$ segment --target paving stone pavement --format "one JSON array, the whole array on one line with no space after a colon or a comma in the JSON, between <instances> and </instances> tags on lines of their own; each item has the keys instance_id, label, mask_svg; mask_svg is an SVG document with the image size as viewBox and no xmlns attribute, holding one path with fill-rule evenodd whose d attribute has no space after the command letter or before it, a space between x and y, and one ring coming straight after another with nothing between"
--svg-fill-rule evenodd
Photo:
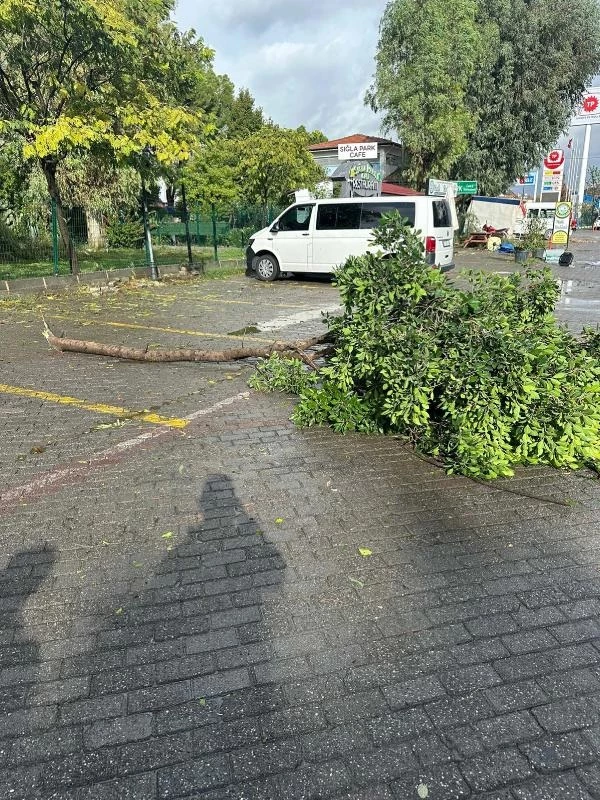
<instances>
[{"instance_id":1,"label":"paving stone pavement","mask_svg":"<svg viewBox=\"0 0 600 800\"><path fill-rule=\"evenodd\" d=\"M600 488L595 475L529 468L510 481L483 484L447 475L396 440L294 428L288 420L292 402L284 396L247 393L248 367L125 365L107 371L107 363L81 356L51 358L43 344L21 335L17 315L0 328L5 367L13 384L40 382L108 400L112 385L130 406L141 389L156 404L176 394L178 415L204 409L185 429L142 439L148 428L136 422L123 428L91 430L91 414L2 397L2 489L29 486L21 501L0 506L0 797L26 800L412 800L423 783L432 800L589 800L600 796ZM256 302L302 305L303 286L284 282L275 287L250 286ZM155 309L150 323L165 328L170 313L192 314L195 289L181 294L168 311ZM312 305L331 305L336 293L328 284L313 286ZM213 329L222 332L234 329L226 306L214 309ZM24 442L57 439L44 453L22 454ZM89 329L99 336L111 310L103 307ZM311 330L310 321L286 331Z\"/></svg>"}]
</instances>

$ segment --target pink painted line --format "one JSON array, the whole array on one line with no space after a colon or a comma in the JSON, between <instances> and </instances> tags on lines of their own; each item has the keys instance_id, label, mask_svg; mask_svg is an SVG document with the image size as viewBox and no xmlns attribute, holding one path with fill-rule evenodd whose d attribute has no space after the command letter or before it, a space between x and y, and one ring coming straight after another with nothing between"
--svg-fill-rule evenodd
<instances>
[{"instance_id":1,"label":"pink painted line","mask_svg":"<svg viewBox=\"0 0 600 800\"><path fill-rule=\"evenodd\" d=\"M29 500L53 493L66 485L70 485L83 481L93 472L105 467L117 464L124 460L128 454L160 439L178 434L170 428L161 426L92 455L84 464L74 463L52 469L19 486L12 487L0 493L0 513L7 513ZM183 418L191 422L214 413L250 396L250 392L243 392L218 402L205 409L200 409Z\"/></svg>"}]
</instances>

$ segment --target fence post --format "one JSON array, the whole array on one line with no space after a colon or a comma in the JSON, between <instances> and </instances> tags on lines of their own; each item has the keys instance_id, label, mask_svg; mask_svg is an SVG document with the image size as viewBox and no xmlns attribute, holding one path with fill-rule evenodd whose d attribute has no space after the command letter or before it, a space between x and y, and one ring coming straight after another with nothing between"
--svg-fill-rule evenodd
<instances>
[{"instance_id":1,"label":"fence post","mask_svg":"<svg viewBox=\"0 0 600 800\"><path fill-rule=\"evenodd\" d=\"M151 280L159 280L159 274L158 269L155 263L154 258L151 235L150 228L148 221L148 215L147 198L144 177L141 175L142 191L142 207L144 234L145 254L146 264L150 269Z\"/></svg>"},{"instance_id":2,"label":"fence post","mask_svg":"<svg viewBox=\"0 0 600 800\"><path fill-rule=\"evenodd\" d=\"M59 269L59 249L58 226L57 207L56 200L52 197L51 202L52 245L53 273L54 275L58 275Z\"/></svg>"},{"instance_id":3,"label":"fence post","mask_svg":"<svg viewBox=\"0 0 600 800\"><path fill-rule=\"evenodd\" d=\"M189 222L189 216L186 198L185 185L182 180L181 187L183 219L185 227L186 241L188 254L189 270L193 267L193 256L191 242L191 238Z\"/></svg>"},{"instance_id":4,"label":"fence post","mask_svg":"<svg viewBox=\"0 0 600 800\"><path fill-rule=\"evenodd\" d=\"M217 236L216 215L216 211L214 203L211 206L212 228L214 259L216 264L219 265L217 242Z\"/></svg>"}]
</instances>

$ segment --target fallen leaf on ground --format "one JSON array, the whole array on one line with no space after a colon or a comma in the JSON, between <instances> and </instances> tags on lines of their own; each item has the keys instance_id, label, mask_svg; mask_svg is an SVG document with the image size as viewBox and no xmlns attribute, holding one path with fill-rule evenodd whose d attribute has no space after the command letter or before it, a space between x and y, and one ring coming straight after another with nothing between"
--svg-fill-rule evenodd
<instances>
[{"instance_id":1,"label":"fallen leaf on ground","mask_svg":"<svg viewBox=\"0 0 600 800\"><path fill-rule=\"evenodd\" d=\"M284 521L284 519L279 517L274 520L276 524L282 524Z\"/></svg>"},{"instance_id":2,"label":"fallen leaf on ground","mask_svg":"<svg viewBox=\"0 0 600 800\"><path fill-rule=\"evenodd\" d=\"M365 587L364 586L364 582L360 580L350 577L349 576L349 581L358 586L361 588Z\"/></svg>"},{"instance_id":3,"label":"fallen leaf on ground","mask_svg":"<svg viewBox=\"0 0 600 800\"><path fill-rule=\"evenodd\" d=\"M166 539L171 539L173 536L174 535L172 531L168 531L164 533L163 533L161 538Z\"/></svg>"},{"instance_id":4,"label":"fallen leaf on ground","mask_svg":"<svg viewBox=\"0 0 600 800\"><path fill-rule=\"evenodd\" d=\"M364 547L359 547L358 551L361 556L364 557L369 557L373 554L371 549Z\"/></svg>"},{"instance_id":5,"label":"fallen leaf on ground","mask_svg":"<svg viewBox=\"0 0 600 800\"><path fill-rule=\"evenodd\" d=\"M419 797L420 798L424 799L429 797L429 793L428 786L421 782L417 788L417 793Z\"/></svg>"},{"instance_id":6,"label":"fallen leaf on ground","mask_svg":"<svg viewBox=\"0 0 600 800\"><path fill-rule=\"evenodd\" d=\"M119 615L123 614L124 609L121 607L115 611L116 616L117 615Z\"/></svg>"}]
</instances>

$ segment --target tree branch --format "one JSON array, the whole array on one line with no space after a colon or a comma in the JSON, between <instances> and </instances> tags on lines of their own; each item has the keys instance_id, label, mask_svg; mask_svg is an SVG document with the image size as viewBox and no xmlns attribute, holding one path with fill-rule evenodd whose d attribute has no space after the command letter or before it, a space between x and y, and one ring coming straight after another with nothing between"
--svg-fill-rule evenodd
<instances>
[{"instance_id":1,"label":"tree branch","mask_svg":"<svg viewBox=\"0 0 600 800\"><path fill-rule=\"evenodd\" d=\"M135 361L166 362L188 361L193 362L226 362L254 358L266 358L275 352L283 353L293 358L303 358L302 352L317 345L331 341L328 333L311 339L296 341L276 341L261 347L246 348L242 347L223 350L172 349L151 350L115 345L109 345L91 341L73 339L55 336L46 324L43 334L51 346L62 352L77 352Z\"/></svg>"}]
</instances>

